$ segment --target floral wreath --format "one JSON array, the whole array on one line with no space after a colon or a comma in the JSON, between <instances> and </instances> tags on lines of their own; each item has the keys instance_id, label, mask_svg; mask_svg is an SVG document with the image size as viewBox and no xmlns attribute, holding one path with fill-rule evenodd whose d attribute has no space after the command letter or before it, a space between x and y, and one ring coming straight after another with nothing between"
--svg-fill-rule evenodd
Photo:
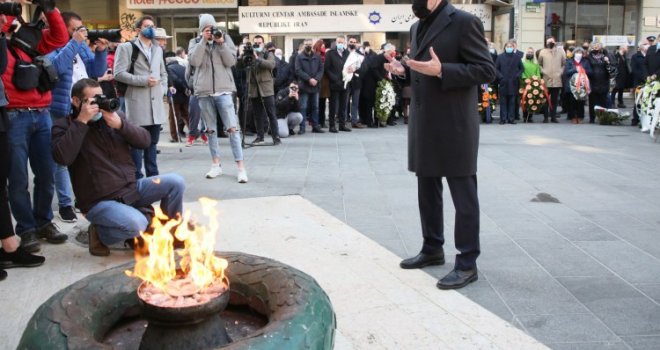
<instances>
[{"instance_id":1,"label":"floral wreath","mask_svg":"<svg viewBox=\"0 0 660 350\"><path fill-rule=\"evenodd\" d=\"M487 85L488 84L484 84L479 86L479 90L481 98L478 102L478 110L482 118L484 118L487 111L490 108L491 113L496 110L496 104L498 97L496 92L494 92L492 87Z\"/></svg>"},{"instance_id":2,"label":"floral wreath","mask_svg":"<svg viewBox=\"0 0 660 350\"><path fill-rule=\"evenodd\" d=\"M383 123L387 121L396 103L396 94L393 87L392 82L387 79L383 79L379 81L376 92L376 116L379 121Z\"/></svg>"},{"instance_id":3,"label":"floral wreath","mask_svg":"<svg viewBox=\"0 0 660 350\"><path fill-rule=\"evenodd\" d=\"M530 111L533 113L540 111L549 100L548 90L547 89L544 80L535 75L530 78L524 79L525 87L519 90L521 97L521 106L524 112Z\"/></svg>"}]
</instances>

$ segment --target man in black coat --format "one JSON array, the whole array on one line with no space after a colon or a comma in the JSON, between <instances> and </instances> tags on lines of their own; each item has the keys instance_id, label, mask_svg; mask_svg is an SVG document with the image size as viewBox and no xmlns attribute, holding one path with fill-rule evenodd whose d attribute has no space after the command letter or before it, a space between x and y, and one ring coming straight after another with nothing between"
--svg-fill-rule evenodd
<instances>
[{"instance_id":1,"label":"man in black coat","mask_svg":"<svg viewBox=\"0 0 660 350\"><path fill-rule=\"evenodd\" d=\"M649 76L653 75L660 76L660 51L657 44L655 45L651 44L648 49L645 58L645 62Z\"/></svg>"},{"instance_id":2,"label":"man in black coat","mask_svg":"<svg viewBox=\"0 0 660 350\"><path fill-rule=\"evenodd\" d=\"M324 73L329 77L331 94L330 99L330 113L329 117L330 125L329 132L334 133L341 131L349 132L352 130L346 127L346 116L347 90L344 85L343 78L343 68L349 55L349 53L345 46L345 39L339 36L336 40L336 48L327 52L324 67ZM336 124L337 119L339 124L337 129Z\"/></svg>"},{"instance_id":3,"label":"man in black coat","mask_svg":"<svg viewBox=\"0 0 660 350\"><path fill-rule=\"evenodd\" d=\"M317 133L323 133L319 123L319 105L320 83L324 73L324 67L321 61L321 57L312 51L312 39L305 39L304 44L304 51L296 56L295 70L297 79L299 83L301 112L303 116L307 116L308 103L311 103L312 113L312 119L313 125L312 132ZM305 134L305 120L300 125L299 134Z\"/></svg>"},{"instance_id":4,"label":"man in black coat","mask_svg":"<svg viewBox=\"0 0 660 350\"><path fill-rule=\"evenodd\" d=\"M480 253L479 240L479 203L477 193L477 157L479 141L479 117L476 105L478 85L493 81L495 77L495 68L486 44L482 22L475 16L457 9L445 0L413 0L413 11L420 20L411 27L411 60L406 62L410 69L406 69L398 62L393 60L385 67L394 74L409 73L413 90L412 97L408 144L409 170L416 173L418 180L418 195L424 243L420 253L415 257L403 260L400 265L405 269L413 269L431 265L442 265L445 261L443 249L444 240L443 225L442 178L446 177L456 211L455 228L455 246L460 253L456 256L454 269L437 283L439 289L457 289L477 280L477 270L476 259Z\"/></svg>"},{"instance_id":5,"label":"man in black coat","mask_svg":"<svg viewBox=\"0 0 660 350\"><path fill-rule=\"evenodd\" d=\"M510 39L510 40L513 45L514 50L513 53L514 57L521 63L522 66L522 61L525 55L525 53L520 50L518 50L518 46L517 41L514 37L514 39ZM514 114L515 120L520 120L520 101L519 94L516 92L514 100Z\"/></svg>"},{"instance_id":6,"label":"man in black coat","mask_svg":"<svg viewBox=\"0 0 660 350\"><path fill-rule=\"evenodd\" d=\"M611 97L612 105L614 105L615 97L617 97L618 104L617 107L620 108L626 108L623 101L623 92L630 87L631 79L630 70L628 65L627 50L627 46L620 46L616 52L614 58L614 63L617 67L616 84L614 88L611 93Z\"/></svg>"}]
</instances>

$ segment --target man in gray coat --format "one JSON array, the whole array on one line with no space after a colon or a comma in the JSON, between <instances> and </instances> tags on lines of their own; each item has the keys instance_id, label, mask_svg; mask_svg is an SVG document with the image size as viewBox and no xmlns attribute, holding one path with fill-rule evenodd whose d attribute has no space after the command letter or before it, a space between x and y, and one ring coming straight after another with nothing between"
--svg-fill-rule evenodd
<instances>
[{"instance_id":1,"label":"man in gray coat","mask_svg":"<svg viewBox=\"0 0 660 350\"><path fill-rule=\"evenodd\" d=\"M153 17L146 15L139 19L136 24L136 28L139 32L138 38L126 43L121 44L117 47L114 66L114 77L116 81L124 83L128 86L125 94L126 114L127 120L146 129L151 137L150 146L144 150L132 148L131 153L136 166L136 179L144 177L141 170L143 158L146 177L150 177L159 175L157 164L157 152L156 148L160 134L160 127L165 121L165 112L163 98L167 92L167 74L161 47L154 41L155 29ZM140 50L133 65L132 61L133 50ZM132 65L133 71L129 71Z\"/></svg>"},{"instance_id":2,"label":"man in gray coat","mask_svg":"<svg viewBox=\"0 0 660 350\"><path fill-rule=\"evenodd\" d=\"M477 193L477 158L479 139L479 118L476 105L478 85L495 80L495 68L486 44L482 22L475 16L457 9L445 0L413 1L413 11L420 20L411 27L411 60L407 61L408 68L390 57L385 68L397 75L407 74L411 79L412 95L408 141L409 170L416 173L418 180L418 195L424 242L420 253L415 257L403 260L400 265L403 269L415 269L430 265L442 265L445 261L443 249L444 239L443 224L442 178L445 177L450 189L456 213L455 224L455 243L458 254L452 271L437 283L439 289L457 289L477 280L476 259L480 253L479 242L479 203Z\"/></svg>"},{"instance_id":3,"label":"man in gray coat","mask_svg":"<svg viewBox=\"0 0 660 350\"><path fill-rule=\"evenodd\" d=\"M201 14L199 27L200 35L199 42L194 43L189 49L189 58L190 66L194 68L193 83L194 94L198 97L199 103L209 136L209 147L211 152L212 164L210 171L206 174L206 178L212 179L222 174L217 133L217 115L221 117L225 130L229 135L233 155L238 167L237 179L239 183L247 183L248 179L244 164L240 130L233 102L233 94L237 91L231 68L236 64L236 58L237 50L229 35L225 35L217 28L215 18L209 14Z\"/></svg>"}]
</instances>

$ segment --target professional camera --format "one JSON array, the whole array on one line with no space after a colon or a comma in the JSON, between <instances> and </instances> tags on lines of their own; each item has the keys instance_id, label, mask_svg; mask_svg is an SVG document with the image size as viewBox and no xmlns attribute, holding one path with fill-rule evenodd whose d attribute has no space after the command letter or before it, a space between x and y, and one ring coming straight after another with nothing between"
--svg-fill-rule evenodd
<instances>
[{"instance_id":1,"label":"professional camera","mask_svg":"<svg viewBox=\"0 0 660 350\"><path fill-rule=\"evenodd\" d=\"M118 99L114 98L109 98L104 95L100 94L94 96L94 100L91 104L97 104L101 110L107 111L108 112L112 112L117 111L120 107L120 103Z\"/></svg>"},{"instance_id":2,"label":"professional camera","mask_svg":"<svg viewBox=\"0 0 660 350\"><path fill-rule=\"evenodd\" d=\"M254 51L254 46L249 42L248 42L244 44L243 55L243 62L245 66L249 66L253 63L255 58Z\"/></svg>"},{"instance_id":3,"label":"professional camera","mask_svg":"<svg viewBox=\"0 0 660 350\"><path fill-rule=\"evenodd\" d=\"M32 0L32 4L42 8L44 11L49 12L55 9L56 5L55 1L53 0Z\"/></svg>"},{"instance_id":4,"label":"professional camera","mask_svg":"<svg viewBox=\"0 0 660 350\"><path fill-rule=\"evenodd\" d=\"M215 26L211 28L212 35L216 38L221 38L223 37L223 33L221 28Z\"/></svg>"},{"instance_id":5,"label":"professional camera","mask_svg":"<svg viewBox=\"0 0 660 350\"><path fill-rule=\"evenodd\" d=\"M13 3L1 3L0 6L0 14L8 15L9 16L18 17L22 15L22 7L20 3L15 3L11 2Z\"/></svg>"},{"instance_id":6,"label":"professional camera","mask_svg":"<svg viewBox=\"0 0 660 350\"><path fill-rule=\"evenodd\" d=\"M102 30L88 30L88 38L91 43L95 42L99 39L105 39L111 42L121 42L122 37L121 33L121 29L106 29Z\"/></svg>"}]
</instances>

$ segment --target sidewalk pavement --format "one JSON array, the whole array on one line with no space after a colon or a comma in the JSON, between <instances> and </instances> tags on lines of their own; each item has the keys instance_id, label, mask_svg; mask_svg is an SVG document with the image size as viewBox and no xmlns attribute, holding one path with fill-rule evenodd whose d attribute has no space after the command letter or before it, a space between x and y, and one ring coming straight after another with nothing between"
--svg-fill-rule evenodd
<instances>
[{"instance_id":1,"label":"sidewalk pavement","mask_svg":"<svg viewBox=\"0 0 660 350\"><path fill-rule=\"evenodd\" d=\"M482 215L481 221L482 255L479 260L480 280L458 292L553 349L660 349L660 227L658 193L660 186L659 144L633 127L610 127L594 125L572 125L563 120L561 124L483 125L478 170ZM208 149L202 146L184 147L179 153L179 145L161 141L160 172L176 171L187 179L186 202L192 202L202 196L224 200L231 199L300 195L401 258L415 255L422 244L416 196L416 178L407 171L406 127L401 125L383 129L355 130L351 133L331 134L309 134L283 139L283 145L276 147L255 147L245 151L250 184L238 185L227 139L220 140L225 176L212 180L203 178L210 165ZM85 264L105 268L118 258L102 259L89 257L83 249L74 263L65 259L49 259L41 270L58 271L59 263L85 271ZM444 198L447 235L446 254L453 254L453 207L448 192ZM31 281L22 281L19 270L10 270L9 279L0 283L18 293L29 283L30 292L41 298ZM446 266L423 269L431 276L429 283L449 272L452 267L450 258ZM43 252L48 258L59 247L47 246ZM255 220L267 215L254 211ZM295 218L298 213L292 206L289 214ZM438 289L437 298L448 295ZM0 306L12 301L0 299ZM59 278L51 272L51 281Z\"/></svg>"}]
</instances>

